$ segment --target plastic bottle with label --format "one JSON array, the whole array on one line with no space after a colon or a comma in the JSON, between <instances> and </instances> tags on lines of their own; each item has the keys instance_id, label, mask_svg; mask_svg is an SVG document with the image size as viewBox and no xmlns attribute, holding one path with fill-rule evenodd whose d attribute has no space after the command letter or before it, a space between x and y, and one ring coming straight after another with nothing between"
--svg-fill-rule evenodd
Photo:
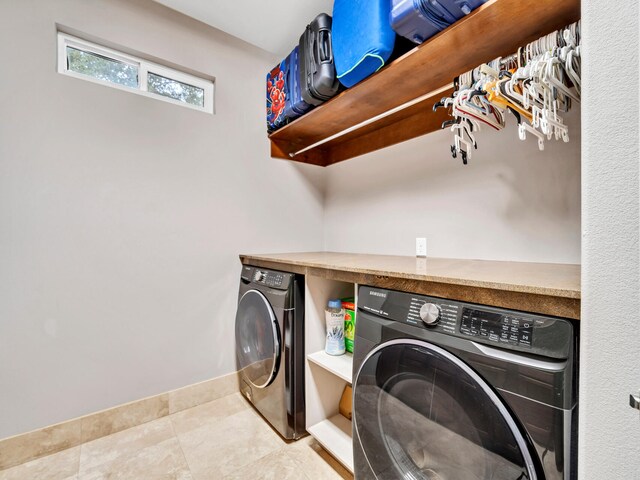
<instances>
[{"instance_id":1,"label":"plastic bottle with label","mask_svg":"<svg viewBox=\"0 0 640 480\"><path fill-rule=\"evenodd\" d=\"M342 307L342 303L340 299L333 299L328 301L327 307L325 311L326 329L326 339L325 350L328 355L341 355L345 353L344 322L344 311Z\"/></svg>"}]
</instances>

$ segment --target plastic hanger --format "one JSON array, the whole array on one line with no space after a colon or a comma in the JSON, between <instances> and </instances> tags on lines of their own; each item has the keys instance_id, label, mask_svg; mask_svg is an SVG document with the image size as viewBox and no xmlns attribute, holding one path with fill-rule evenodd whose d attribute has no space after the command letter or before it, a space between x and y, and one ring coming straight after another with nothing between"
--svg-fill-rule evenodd
<instances>
[{"instance_id":1,"label":"plastic hanger","mask_svg":"<svg viewBox=\"0 0 640 480\"><path fill-rule=\"evenodd\" d=\"M529 136L536 137L539 149L544 150L544 138L569 141L569 131L561 116L562 112L568 111L574 102L580 102L580 21L563 29L552 32L518 49L516 53L506 58L497 58L462 74L454 80L455 91L451 97L447 97L434 104L433 109L449 108L453 119L443 122L442 128L448 128L455 134L451 152L453 157L461 156L465 165L471 157L473 149L478 149L475 134L480 131L481 125L487 125L496 130L504 129L506 112L511 112L517 120L519 138L524 140Z\"/></svg>"}]
</instances>

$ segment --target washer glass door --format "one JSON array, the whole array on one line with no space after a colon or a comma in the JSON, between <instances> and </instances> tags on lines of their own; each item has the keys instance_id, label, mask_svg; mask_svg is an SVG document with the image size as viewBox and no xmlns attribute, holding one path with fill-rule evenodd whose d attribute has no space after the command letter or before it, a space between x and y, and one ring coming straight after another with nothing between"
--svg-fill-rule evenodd
<instances>
[{"instance_id":1,"label":"washer glass door","mask_svg":"<svg viewBox=\"0 0 640 480\"><path fill-rule=\"evenodd\" d=\"M280 363L280 353L281 349L280 332L275 314L266 297L260 292L256 290L249 290L241 298L238 305L235 328L236 340L236 353L240 369L244 376L254 387L263 388L269 385L277 374Z\"/></svg>"},{"instance_id":2,"label":"washer glass door","mask_svg":"<svg viewBox=\"0 0 640 480\"><path fill-rule=\"evenodd\" d=\"M364 361L354 383L354 422L356 434L373 473L379 480L529 480L538 479L530 452L531 447L503 403L489 385L473 370L457 357L439 347L426 342L414 340L395 340L386 343L373 350Z\"/></svg>"}]
</instances>

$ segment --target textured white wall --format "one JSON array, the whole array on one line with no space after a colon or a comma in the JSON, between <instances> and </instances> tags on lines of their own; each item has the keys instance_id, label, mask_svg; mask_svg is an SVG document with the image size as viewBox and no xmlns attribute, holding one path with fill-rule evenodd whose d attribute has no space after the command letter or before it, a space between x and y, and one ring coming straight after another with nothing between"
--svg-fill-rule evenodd
<instances>
[{"instance_id":1,"label":"textured white wall","mask_svg":"<svg viewBox=\"0 0 640 480\"><path fill-rule=\"evenodd\" d=\"M319 250L322 246L322 170L269 159L264 121L264 76L276 59L256 48L149 1L102 0L0 1L0 57L5 65L0 76L0 376L0 438L235 371L233 329L240 268L239 252ZM217 77L215 116L56 74L56 22L183 66Z\"/></svg>"},{"instance_id":2,"label":"textured white wall","mask_svg":"<svg viewBox=\"0 0 640 480\"><path fill-rule=\"evenodd\" d=\"M583 107L583 242L581 346L579 476L580 480L623 479L640 479L640 414L628 406L629 393L640 390L640 336L638 332L640 305L639 208L638 49L639 9L637 0L621 0L614 3L586 0L581 3L584 38L583 76L584 82ZM618 96L619 100L611 103L610 94Z\"/></svg>"},{"instance_id":3,"label":"textured white wall","mask_svg":"<svg viewBox=\"0 0 640 480\"><path fill-rule=\"evenodd\" d=\"M549 141L541 153L534 138L519 141L514 118L508 118L508 128L501 132L490 131L486 128L477 134L478 147L468 165L451 158L449 147L454 135L448 131L438 132L330 167L328 171L325 207L325 246L327 250L388 254L415 255L415 237L427 237L428 256L568 263L580 263L580 110L578 106L567 115L571 140L568 144Z\"/></svg>"}]
</instances>

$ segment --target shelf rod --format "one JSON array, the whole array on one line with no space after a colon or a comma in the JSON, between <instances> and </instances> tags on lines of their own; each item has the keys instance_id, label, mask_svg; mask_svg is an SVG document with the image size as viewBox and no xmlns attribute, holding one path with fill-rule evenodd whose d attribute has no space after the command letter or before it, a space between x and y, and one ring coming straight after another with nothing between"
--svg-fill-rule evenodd
<instances>
[{"instance_id":1,"label":"shelf rod","mask_svg":"<svg viewBox=\"0 0 640 480\"><path fill-rule=\"evenodd\" d=\"M300 150L288 154L292 158L300 154L317 147L323 144L345 135L398 112L446 91L454 87L452 83L451 83L447 85L423 95L417 98L386 111L380 114L332 135Z\"/></svg>"}]
</instances>

